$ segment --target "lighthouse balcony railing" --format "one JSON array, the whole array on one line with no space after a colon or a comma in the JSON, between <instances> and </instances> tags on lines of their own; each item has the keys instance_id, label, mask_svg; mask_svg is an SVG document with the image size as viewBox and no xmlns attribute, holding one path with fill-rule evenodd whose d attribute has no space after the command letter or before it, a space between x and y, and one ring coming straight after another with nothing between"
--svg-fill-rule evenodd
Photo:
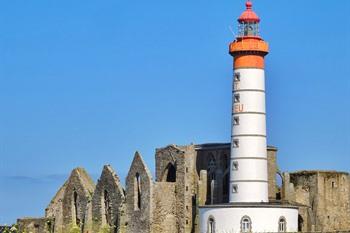
<instances>
[{"instance_id":1,"label":"lighthouse balcony railing","mask_svg":"<svg viewBox=\"0 0 350 233\"><path fill-rule=\"evenodd\" d=\"M231 55L233 53L248 51L254 51L259 52L268 53L269 49L269 47L268 43L263 40L256 38L253 37L251 38L237 39L237 40L230 44L230 51Z\"/></svg>"}]
</instances>

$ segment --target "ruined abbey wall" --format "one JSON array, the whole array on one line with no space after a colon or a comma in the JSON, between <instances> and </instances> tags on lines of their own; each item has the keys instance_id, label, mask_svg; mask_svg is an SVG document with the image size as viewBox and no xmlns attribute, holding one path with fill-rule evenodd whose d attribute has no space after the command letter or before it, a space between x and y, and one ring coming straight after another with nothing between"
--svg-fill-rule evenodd
<instances>
[{"instance_id":1,"label":"ruined abbey wall","mask_svg":"<svg viewBox=\"0 0 350 233\"><path fill-rule=\"evenodd\" d=\"M228 202L230 162L230 144L205 144L181 146L173 145L157 149L155 155L156 165L155 180L139 153L136 153L128 174L124 189L117 175L109 165L104 166L101 176L95 185L85 170L81 168L74 169L68 179L59 190L48 206L44 218L26 218L18 220L19 229L23 232L42 233L69 233L73 232L92 233L199 233L198 206ZM340 172L308 171L289 173L280 172L277 165L277 149L269 146L267 151L268 159L269 199L273 202L289 203L299 206L299 231L344 231L350 229L350 181L349 174ZM277 182L276 176L282 178L282 186Z\"/></svg>"},{"instance_id":2,"label":"ruined abbey wall","mask_svg":"<svg viewBox=\"0 0 350 233\"><path fill-rule=\"evenodd\" d=\"M93 195L91 205L91 213L88 209L90 217L89 217L87 222L91 225L86 227L86 231L91 230L88 232L99 232L106 228L111 229L111 233L117 233L122 231L122 229L125 225L125 218L126 218L124 205L125 201L125 196L123 188L118 177L110 166L106 165L103 169L101 176L97 183L96 188Z\"/></svg>"},{"instance_id":3,"label":"ruined abbey wall","mask_svg":"<svg viewBox=\"0 0 350 233\"><path fill-rule=\"evenodd\" d=\"M283 188L287 200L302 204L304 207L299 216L300 230L305 231L345 231L350 229L350 177L348 173L331 171L301 171L288 174L285 174L285 183Z\"/></svg>"}]
</instances>

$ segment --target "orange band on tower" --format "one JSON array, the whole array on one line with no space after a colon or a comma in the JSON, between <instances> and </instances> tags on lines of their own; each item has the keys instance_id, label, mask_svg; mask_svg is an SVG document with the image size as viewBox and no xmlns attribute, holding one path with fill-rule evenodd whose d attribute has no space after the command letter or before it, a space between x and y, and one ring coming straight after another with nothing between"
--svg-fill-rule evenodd
<instances>
[{"instance_id":1,"label":"orange band on tower","mask_svg":"<svg viewBox=\"0 0 350 233\"><path fill-rule=\"evenodd\" d=\"M235 57L234 62L234 67L235 69L242 68L257 68L264 69L264 58L263 56L255 55L243 55Z\"/></svg>"}]
</instances>

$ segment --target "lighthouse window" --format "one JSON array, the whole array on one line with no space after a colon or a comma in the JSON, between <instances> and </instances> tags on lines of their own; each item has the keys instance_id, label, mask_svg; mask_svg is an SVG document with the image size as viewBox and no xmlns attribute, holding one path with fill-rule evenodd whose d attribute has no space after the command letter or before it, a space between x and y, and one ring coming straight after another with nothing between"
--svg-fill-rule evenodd
<instances>
[{"instance_id":1,"label":"lighthouse window","mask_svg":"<svg viewBox=\"0 0 350 233\"><path fill-rule=\"evenodd\" d=\"M232 188L232 193L238 193L238 185L233 185Z\"/></svg>"},{"instance_id":2,"label":"lighthouse window","mask_svg":"<svg viewBox=\"0 0 350 233\"><path fill-rule=\"evenodd\" d=\"M239 146L239 139L234 139L233 142L233 148L238 148Z\"/></svg>"},{"instance_id":3,"label":"lighthouse window","mask_svg":"<svg viewBox=\"0 0 350 233\"><path fill-rule=\"evenodd\" d=\"M238 117L234 117L233 123L235 124L233 125L239 125L240 121L240 118Z\"/></svg>"},{"instance_id":4,"label":"lighthouse window","mask_svg":"<svg viewBox=\"0 0 350 233\"><path fill-rule=\"evenodd\" d=\"M234 97L234 103L240 103L240 95L239 94L235 94Z\"/></svg>"},{"instance_id":5,"label":"lighthouse window","mask_svg":"<svg viewBox=\"0 0 350 233\"><path fill-rule=\"evenodd\" d=\"M235 73L234 76L234 80L235 82L239 82L240 80L240 73Z\"/></svg>"},{"instance_id":6,"label":"lighthouse window","mask_svg":"<svg viewBox=\"0 0 350 233\"><path fill-rule=\"evenodd\" d=\"M242 233L246 233L251 232L252 226L251 220L248 216L244 216L241 220L241 231Z\"/></svg>"},{"instance_id":7,"label":"lighthouse window","mask_svg":"<svg viewBox=\"0 0 350 233\"><path fill-rule=\"evenodd\" d=\"M279 226L278 231L281 232L286 232L286 227L287 229L286 223L286 219L283 217L282 216L279 220Z\"/></svg>"},{"instance_id":8,"label":"lighthouse window","mask_svg":"<svg viewBox=\"0 0 350 233\"><path fill-rule=\"evenodd\" d=\"M236 161L232 163L232 169L233 171L237 171L239 166L237 161Z\"/></svg>"}]
</instances>

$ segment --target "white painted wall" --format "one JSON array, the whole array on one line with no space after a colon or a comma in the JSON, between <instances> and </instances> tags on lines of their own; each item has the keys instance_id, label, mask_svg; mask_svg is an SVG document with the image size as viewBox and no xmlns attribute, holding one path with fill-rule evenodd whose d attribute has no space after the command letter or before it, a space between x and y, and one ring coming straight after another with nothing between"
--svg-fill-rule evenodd
<instances>
[{"instance_id":1,"label":"white painted wall","mask_svg":"<svg viewBox=\"0 0 350 233\"><path fill-rule=\"evenodd\" d=\"M234 80L233 87L234 91L233 96L232 143L231 158L230 189L229 191L231 203L244 202L268 202L268 185L267 156L266 130L265 85L265 77L264 70L260 69L238 69L234 71L239 74L239 81ZM239 162L239 170L234 170L232 166L233 162ZM239 118L239 124L234 124L234 117ZM239 146L234 148L235 140L238 140ZM239 100L235 101L237 95L239 96ZM234 192L234 187L236 187L237 192Z\"/></svg>"},{"instance_id":2,"label":"white painted wall","mask_svg":"<svg viewBox=\"0 0 350 233\"><path fill-rule=\"evenodd\" d=\"M267 182L268 182L268 177L266 173L264 172L267 168L267 165L266 160L260 159L233 159L232 163L237 162L235 163L239 165L237 170L234 170L230 171L234 174L232 174L236 181L237 180L242 180L246 179L253 180L263 180ZM244 169L244 172L239 171ZM251 192L250 188L248 192Z\"/></svg>"},{"instance_id":3,"label":"white painted wall","mask_svg":"<svg viewBox=\"0 0 350 233\"><path fill-rule=\"evenodd\" d=\"M265 94L264 92L250 91L236 91L235 94L239 94L241 102L240 103L244 105L244 109L243 107L244 112L260 112L265 113Z\"/></svg>"},{"instance_id":4,"label":"white painted wall","mask_svg":"<svg viewBox=\"0 0 350 233\"><path fill-rule=\"evenodd\" d=\"M234 71L236 72L234 73L240 73L241 77L246 77L242 79L241 80L239 85L240 89L254 89L265 90L265 73L263 69L238 69Z\"/></svg>"},{"instance_id":5,"label":"white painted wall","mask_svg":"<svg viewBox=\"0 0 350 233\"><path fill-rule=\"evenodd\" d=\"M254 181L246 182L238 182L235 181L230 184L231 189L231 193L234 185L237 185L238 191L237 193L232 193L232 196L233 200L240 200L238 201L233 201L232 203L242 202L245 203L252 203L257 202L261 203L262 202L266 203L267 201L266 199L262 199L267 195L268 195L268 187L265 182L252 182ZM263 198L258 201L257 196L261 196ZM256 194L258 193L259 195Z\"/></svg>"},{"instance_id":6,"label":"white painted wall","mask_svg":"<svg viewBox=\"0 0 350 233\"><path fill-rule=\"evenodd\" d=\"M266 138L260 137L244 137L244 140L240 140L240 147L238 148L232 148L232 155L238 155L241 157L253 157L251 156L258 157L267 158L266 142ZM255 146L250 146L253 145Z\"/></svg>"},{"instance_id":7,"label":"white painted wall","mask_svg":"<svg viewBox=\"0 0 350 233\"><path fill-rule=\"evenodd\" d=\"M240 233L241 229L241 219L245 216L249 216L252 222L252 232L256 232L260 233L265 232L278 232L278 224L281 217L285 217L287 224L287 232L298 232L298 208L283 208L279 207L273 208L260 208L224 207L216 207L214 208L200 208L200 233L207 233L207 225L209 217L213 217L215 219L215 223L216 229L215 233Z\"/></svg>"},{"instance_id":8,"label":"white painted wall","mask_svg":"<svg viewBox=\"0 0 350 233\"><path fill-rule=\"evenodd\" d=\"M243 114L239 115L234 115L239 118L239 125L234 125L233 127L233 131L235 136L238 135L255 134L264 135L266 136L266 124L263 123L266 121L266 116L261 114Z\"/></svg>"}]
</instances>

